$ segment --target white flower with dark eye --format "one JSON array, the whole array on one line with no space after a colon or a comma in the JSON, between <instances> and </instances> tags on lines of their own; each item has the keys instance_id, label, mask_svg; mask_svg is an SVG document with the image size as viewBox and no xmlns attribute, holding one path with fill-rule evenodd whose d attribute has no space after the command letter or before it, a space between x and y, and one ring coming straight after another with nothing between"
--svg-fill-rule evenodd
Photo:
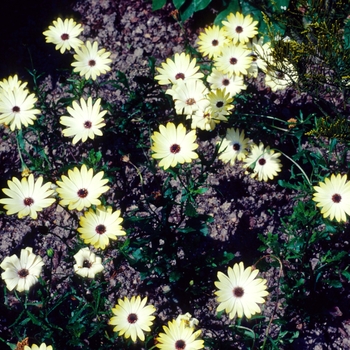
<instances>
[{"instance_id":1,"label":"white flower with dark eye","mask_svg":"<svg viewBox=\"0 0 350 350\"><path fill-rule=\"evenodd\" d=\"M19 292L28 291L33 285L37 283L44 263L41 257L33 253L33 248L27 247L21 250L20 257L19 259L16 255L13 255L4 259L0 266L5 271L0 275L5 282L7 287L11 292L14 288Z\"/></svg>"}]
</instances>

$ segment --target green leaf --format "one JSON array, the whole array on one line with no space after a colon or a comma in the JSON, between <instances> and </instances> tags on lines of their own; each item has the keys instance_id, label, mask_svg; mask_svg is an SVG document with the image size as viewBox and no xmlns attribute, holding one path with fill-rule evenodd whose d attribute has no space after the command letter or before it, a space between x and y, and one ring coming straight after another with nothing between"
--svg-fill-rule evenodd
<instances>
[{"instance_id":1,"label":"green leaf","mask_svg":"<svg viewBox=\"0 0 350 350\"><path fill-rule=\"evenodd\" d=\"M180 9L180 7L184 4L186 0L173 0L173 3L176 9Z\"/></svg>"},{"instance_id":2,"label":"green leaf","mask_svg":"<svg viewBox=\"0 0 350 350\"><path fill-rule=\"evenodd\" d=\"M212 0L193 0L194 5L195 9L196 12L204 9L210 4Z\"/></svg>"},{"instance_id":3,"label":"green leaf","mask_svg":"<svg viewBox=\"0 0 350 350\"><path fill-rule=\"evenodd\" d=\"M187 202L186 204L185 211L185 215L189 217L195 217L197 216L197 212L195 208L191 203Z\"/></svg>"},{"instance_id":4,"label":"green leaf","mask_svg":"<svg viewBox=\"0 0 350 350\"><path fill-rule=\"evenodd\" d=\"M239 1L238 0L232 1L231 1L226 9L219 13L216 17L213 24L221 26L221 22L226 19L227 16L231 13L236 13L236 12L241 10L240 8Z\"/></svg>"},{"instance_id":5,"label":"green leaf","mask_svg":"<svg viewBox=\"0 0 350 350\"><path fill-rule=\"evenodd\" d=\"M181 20L184 21L188 19L192 16L195 11L195 7L193 2L191 2L187 8L181 13Z\"/></svg>"},{"instance_id":6,"label":"green leaf","mask_svg":"<svg viewBox=\"0 0 350 350\"><path fill-rule=\"evenodd\" d=\"M343 272L342 270L342 275L349 280L350 280L350 272L345 270Z\"/></svg>"},{"instance_id":7,"label":"green leaf","mask_svg":"<svg viewBox=\"0 0 350 350\"><path fill-rule=\"evenodd\" d=\"M166 0L153 0L152 3L152 11L155 11L160 9L166 4Z\"/></svg>"}]
</instances>

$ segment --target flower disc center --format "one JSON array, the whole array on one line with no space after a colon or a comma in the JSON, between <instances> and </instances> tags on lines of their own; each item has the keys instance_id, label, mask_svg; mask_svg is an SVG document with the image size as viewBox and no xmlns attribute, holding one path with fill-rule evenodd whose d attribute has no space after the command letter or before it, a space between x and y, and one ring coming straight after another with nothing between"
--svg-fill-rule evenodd
<instances>
[{"instance_id":1,"label":"flower disc center","mask_svg":"<svg viewBox=\"0 0 350 350\"><path fill-rule=\"evenodd\" d=\"M186 104L188 105L192 105L196 103L195 99L194 98L190 98L186 100Z\"/></svg>"},{"instance_id":2,"label":"flower disc center","mask_svg":"<svg viewBox=\"0 0 350 350\"><path fill-rule=\"evenodd\" d=\"M240 149L241 148L239 143L235 143L234 145L233 143L233 148L235 151L239 151Z\"/></svg>"},{"instance_id":3,"label":"flower disc center","mask_svg":"<svg viewBox=\"0 0 350 350\"><path fill-rule=\"evenodd\" d=\"M342 198L341 195L336 193L337 194L333 194L332 199L333 202L336 203L340 203Z\"/></svg>"},{"instance_id":4,"label":"flower disc center","mask_svg":"<svg viewBox=\"0 0 350 350\"><path fill-rule=\"evenodd\" d=\"M230 64L234 65L237 64L238 60L236 58L232 57L231 59L230 57Z\"/></svg>"},{"instance_id":5,"label":"flower disc center","mask_svg":"<svg viewBox=\"0 0 350 350\"><path fill-rule=\"evenodd\" d=\"M218 108L222 108L224 106L224 102L223 101L219 101L216 103L216 107Z\"/></svg>"},{"instance_id":6,"label":"flower disc center","mask_svg":"<svg viewBox=\"0 0 350 350\"><path fill-rule=\"evenodd\" d=\"M172 144L174 145L171 145L170 150L171 153L175 154L179 153L181 149L180 145L176 144Z\"/></svg>"},{"instance_id":7,"label":"flower disc center","mask_svg":"<svg viewBox=\"0 0 350 350\"><path fill-rule=\"evenodd\" d=\"M28 197L23 200L25 206L31 206L34 202L34 200L32 198Z\"/></svg>"},{"instance_id":8,"label":"flower disc center","mask_svg":"<svg viewBox=\"0 0 350 350\"><path fill-rule=\"evenodd\" d=\"M16 106L15 105L12 109L13 112L16 113L20 112L20 107Z\"/></svg>"},{"instance_id":9,"label":"flower disc center","mask_svg":"<svg viewBox=\"0 0 350 350\"><path fill-rule=\"evenodd\" d=\"M134 313L132 313L128 315L127 321L131 324L133 324L137 322L138 318L136 314Z\"/></svg>"},{"instance_id":10,"label":"flower disc center","mask_svg":"<svg viewBox=\"0 0 350 350\"><path fill-rule=\"evenodd\" d=\"M180 73L182 72L178 73L175 75L175 79L177 80L180 79L184 80L185 78L185 77L184 73Z\"/></svg>"},{"instance_id":11,"label":"flower disc center","mask_svg":"<svg viewBox=\"0 0 350 350\"><path fill-rule=\"evenodd\" d=\"M258 161L259 165L263 166L264 165L266 164L266 160L264 158L260 158Z\"/></svg>"},{"instance_id":12,"label":"flower disc center","mask_svg":"<svg viewBox=\"0 0 350 350\"><path fill-rule=\"evenodd\" d=\"M61 39L64 41L69 39L69 34L65 33L64 32L61 36Z\"/></svg>"},{"instance_id":13,"label":"flower disc center","mask_svg":"<svg viewBox=\"0 0 350 350\"><path fill-rule=\"evenodd\" d=\"M94 67L96 65L96 61L92 59L93 60L89 60L88 64L90 67Z\"/></svg>"},{"instance_id":14,"label":"flower disc center","mask_svg":"<svg viewBox=\"0 0 350 350\"><path fill-rule=\"evenodd\" d=\"M84 260L83 264L83 268L90 268L92 265L90 261L86 260Z\"/></svg>"},{"instance_id":15,"label":"flower disc center","mask_svg":"<svg viewBox=\"0 0 350 350\"><path fill-rule=\"evenodd\" d=\"M241 298L244 294L244 289L241 287L236 287L233 289L233 293L234 297L239 298Z\"/></svg>"},{"instance_id":16,"label":"flower disc center","mask_svg":"<svg viewBox=\"0 0 350 350\"><path fill-rule=\"evenodd\" d=\"M215 40L212 40L212 46L218 46L219 45L219 41L217 39L213 39Z\"/></svg>"},{"instance_id":17,"label":"flower disc center","mask_svg":"<svg viewBox=\"0 0 350 350\"><path fill-rule=\"evenodd\" d=\"M88 196L88 192L87 189L83 188L84 189L79 189L77 193L80 198L84 198Z\"/></svg>"},{"instance_id":18,"label":"flower disc center","mask_svg":"<svg viewBox=\"0 0 350 350\"><path fill-rule=\"evenodd\" d=\"M223 79L222 82L223 87L224 86L228 86L230 84L230 80L228 79Z\"/></svg>"},{"instance_id":19,"label":"flower disc center","mask_svg":"<svg viewBox=\"0 0 350 350\"><path fill-rule=\"evenodd\" d=\"M19 271L18 272L18 276L19 274L20 278L24 278L28 276L29 275L29 271L27 269L23 269Z\"/></svg>"},{"instance_id":20,"label":"flower disc center","mask_svg":"<svg viewBox=\"0 0 350 350\"><path fill-rule=\"evenodd\" d=\"M104 225L100 224L101 225L96 226L95 230L97 234L100 234L101 235L105 233L106 231L106 227Z\"/></svg>"},{"instance_id":21,"label":"flower disc center","mask_svg":"<svg viewBox=\"0 0 350 350\"><path fill-rule=\"evenodd\" d=\"M86 129L90 129L92 126L92 125L91 121L86 121L84 122L84 126Z\"/></svg>"},{"instance_id":22,"label":"flower disc center","mask_svg":"<svg viewBox=\"0 0 350 350\"><path fill-rule=\"evenodd\" d=\"M186 344L184 340L177 340L175 344L175 346L176 350L182 350L186 348Z\"/></svg>"},{"instance_id":23,"label":"flower disc center","mask_svg":"<svg viewBox=\"0 0 350 350\"><path fill-rule=\"evenodd\" d=\"M239 34L243 32L243 30L242 26L237 26L235 30L237 34L238 33Z\"/></svg>"}]
</instances>

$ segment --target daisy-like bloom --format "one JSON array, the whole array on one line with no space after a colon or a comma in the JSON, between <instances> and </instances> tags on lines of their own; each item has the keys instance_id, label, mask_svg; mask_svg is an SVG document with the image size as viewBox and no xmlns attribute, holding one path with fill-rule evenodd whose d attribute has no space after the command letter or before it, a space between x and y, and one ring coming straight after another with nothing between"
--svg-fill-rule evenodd
<instances>
[{"instance_id":1,"label":"daisy-like bloom","mask_svg":"<svg viewBox=\"0 0 350 350\"><path fill-rule=\"evenodd\" d=\"M282 63L277 63L276 69L267 69L265 79L265 84L270 87L273 92L280 90L286 89L287 87L291 86L298 81L298 75L293 65L287 62Z\"/></svg>"},{"instance_id":2,"label":"daisy-like bloom","mask_svg":"<svg viewBox=\"0 0 350 350\"><path fill-rule=\"evenodd\" d=\"M336 175L332 174L330 178L325 178L324 182L319 182L319 186L314 186L315 193L312 199L317 203L316 206L322 208L321 212L324 218L330 217L331 221L335 218L338 222L347 221L346 214L350 215L350 182L347 181L347 175L340 176L340 174Z\"/></svg>"},{"instance_id":3,"label":"daisy-like bloom","mask_svg":"<svg viewBox=\"0 0 350 350\"><path fill-rule=\"evenodd\" d=\"M104 267L103 266L101 257L97 256L87 247L81 249L73 256L76 262L73 267L76 274L80 275L82 277L86 277L91 279L95 278L95 275L103 271Z\"/></svg>"},{"instance_id":4,"label":"daisy-like bloom","mask_svg":"<svg viewBox=\"0 0 350 350\"><path fill-rule=\"evenodd\" d=\"M57 20L53 21L53 25L49 26L49 29L44 32L43 33L46 38L46 42L56 44L55 49L60 50L61 54L71 49L76 49L80 46L83 45L83 41L77 38L83 30L81 24L77 24L72 18L63 20L61 18L57 18Z\"/></svg>"},{"instance_id":5,"label":"daisy-like bloom","mask_svg":"<svg viewBox=\"0 0 350 350\"><path fill-rule=\"evenodd\" d=\"M251 54L252 58L252 63L248 71L248 77L252 77L256 78L258 74L259 70L266 73L267 71L267 66L272 64L273 60L272 51L270 42L262 43L262 39L256 40L254 37L252 44L247 46L252 50Z\"/></svg>"},{"instance_id":6,"label":"daisy-like bloom","mask_svg":"<svg viewBox=\"0 0 350 350\"><path fill-rule=\"evenodd\" d=\"M98 206L95 211L91 209L82 216L80 218L78 231L81 235L80 236L86 244L92 244L95 248L99 248L104 249L109 243L109 239L116 240L118 236L122 236L126 234L122 229L121 224L123 220L120 216L120 210L113 212L111 207L104 208L106 207Z\"/></svg>"},{"instance_id":7,"label":"daisy-like bloom","mask_svg":"<svg viewBox=\"0 0 350 350\"><path fill-rule=\"evenodd\" d=\"M195 328L199 324L199 320L193 317L192 316L191 314L187 312L186 314L181 314L176 318L176 322L179 324L182 322L184 322L186 326L187 326L191 328Z\"/></svg>"},{"instance_id":8,"label":"daisy-like bloom","mask_svg":"<svg viewBox=\"0 0 350 350\"><path fill-rule=\"evenodd\" d=\"M192 115L191 120L191 129L193 129L198 128L202 130L211 131L215 129L216 125L220 123L220 121L227 121L227 118L224 116L214 116L210 108L208 106L204 111L200 110L196 111L195 114Z\"/></svg>"},{"instance_id":9,"label":"daisy-like bloom","mask_svg":"<svg viewBox=\"0 0 350 350\"><path fill-rule=\"evenodd\" d=\"M258 21L254 21L250 15L245 16L238 12L236 14L232 13L227 17L227 21L223 21L222 23L226 29L228 37L232 39L234 44L239 43L247 43L251 39L258 33L257 28Z\"/></svg>"},{"instance_id":10,"label":"daisy-like bloom","mask_svg":"<svg viewBox=\"0 0 350 350\"><path fill-rule=\"evenodd\" d=\"M9 76L6 80L6 78L1 81L0 83L0 87L5 91L19 89L25 90L26 86L27 86L27 82L23 82L23 84L21 80L19 80L17 75L13 75L15 76Z\"/></svg>"},{"instance_id":11,"label":"daisy-like bloom","mask_svg":"<svg viewBox=\"0 0 350 350\"><path fill-rule=\"evenodd\" d=\"M61 198L60 205L64 206L67 205L69 210L76 209L79 211L85 207L89 207L92 205L100 205L101 201L97 198L103 193L105 192L110 188L107 186L103 186L109 181L106 179L102 179L105 172L101 171L94 176L93 173L93 169L88 169L84 163L80 170L76 167L72 170L68 170L68 177L64 175L62 177L62 181L58 181L56 182L59 187L56 190Z\"/></svg>"},{"instance_id":12,"label":"daisy-like bloom","mask_svg":"<svg viewBox=\"0 0 350 350\"><path fill-rule=\"evenodd\" d=\"M26 345L24 348L24 350L53 350L53 347L51 345L47 345L44 343L43 342L40 346L40 348L38 345L34 344L30 347Z\"/></svg>"},{"instance_id":13,"label":"daisy-like bloom","mask_svg":"<svg viewBox=\"0 0 350 350\"><path fill-rule=\"evenodd\" d=\"M218 56L221 52L223 46L229 43L229 39L226 36L226 32L224 28L220 28L219 26L214 25L207 28L199 35L198 47L198 51L202 53L205 56L212 58Z\"/></svg>"},{"instance_id":14,"label":"daisy-like bloom","mask_svg":"<svg viewBox=\"0 0 350 350\"><path fill-rule=\"evenodd\" d=\"M224 117L224 119L227 119L223 116L229 115L231 110L235 107L231 104L233 102L233 98L231 97L229 93L226 92L226 89L218 89L210 92L207 96L207 98L210 104L209 107L213 115L213 118L220 119L220 117Z\"/></svg>"},{"instance_id":15,"label":"daisy-like bloom","mask_svg":"<svg viewBox=\"0 0 350 350\"><path fill-rule=\"evenodd\" d=\"M104 49L98 49L98 44L95 40L92 45L88 40L85 45L83 45L75 50L76 53L73 58L77 61L70 64L74 67L73 71L78 72L81 76L85 76L85 79L89 79L91 77L94 81L99 76L111 70L111 67L108 65L113 61L107 57L112 54Z\"/></svg>"},{"instance_id":16,"label":"daisy-like bloom","mask_svg":"<svg viewBox=\"0 0 350 350\"><path fill-rule=\"evenodd\" d=\"M253 145L251 149L251 153L244 160L246 168L250 168L253 172L251 176L253 178L257 176L260 181L262 180L267 181L277 175L277 172L280 172L282 166L279 159L282 153L276 153L268 147L264 148L264 145L260 142L259 146Z\"/></svg>"},{"instance_id":17,"label":"daisy-like bloom","mask_svg":"<svg viewBox=\"0 0 350 350\"><path fill-rule=\"evenodd\" d=\"M104 122L103 116L108 112L106 111L100 111L100 105L101 99L99 98L93 105L91 96L86 102L82 97L80 100L80 105L74 100L72 107L68 107L67 110L70 116L62 116L60 119L60 123L68 127L62 131L63 135L68 137L73 136L72 145L76 144L81 139L83 143L88 139L86 138L94 139L95 135L102 136L102 133L100 129L106 125Z\"/></svg>"},{"instance_id":18,"label":"daisy-like bloom","mask_svg":"<svg viewBox=\"0 0 350 350\"><path fill-rule=\"evenodd\" d=\"M157 342L156 347L162 350L198 350L204 348L204 341L197 338L201 335L201 330L194 331L194 328L188 326L186 322L182 321L173 320L168 322L168 326L163 326L164 333L160 333L158 337L156 338Z\"/></svg>"},{"instance_id":19,"label":"daisy-like bloom","mask_svg":"<svg viewBox=\"0 0 350 350\"><path fill-rule=\"evenodd\" d=\"M14 288L19 292L28 291L33 285L37 283L40 274L42 270L44 263L41 257L33 253L31 247L27 247L21 250L19 259L16 255L13 255L4 259L0 266L4 271L1 275L2 279L6 281L5 282L7 287L11 292Z\"/></svg>"},{"instance_id":20,"label":"daisy-like bloom","mask_svg":"<svg viewBox=\"0 0 350 350\"><path fill-rule=\"evenodd\" d=\"M244 268L243 262L238 263L234 264L233 268L228 267L227 275L219 271L217 276L219 280L215 282L215 286L219 289L215 293L218 303L217 312L224 310L228 314L230 319L233 319L236 314L238 318L242 318L244 314L248 318L257 313L261 312L261 310L257 303L264 303L265 301L264 297L268 296L266 280L261 278L256 278L260 270L250 267Z\"/></svg>"},{"instance_id":21,"label":"daisy-like bloom","mask_svg":"<svg viewBox=\"0 0 350 350\"><path fill-rule=\"evenodd\" d=\"M24 177L20 180L14 177L7 182L9 188L5 188L1 190L10 198L1 198L0 203L5 205L3 206L7 211L7 215L11 215L18 212L18 218L22 218L29 215L32 219L37 219L37 212L41 211L55 202L55 198L50 198L54 191L50 189L52 184L48 182L43 185L43 179L41 176L35 181L32 173L28 177Z\"/></svg>"},{"instance_id":22,"label":"daisy-like bloom","mask_svg":"<svg viewBox=\"0 0 350 350\"><path fill-rule=\"evenodd\" d=\"M248 151L249 144L250 140L247 138L245 138L245 134L243 130L241 133L238 129L230 128L227 131L226 135L221 144L219 150L219 159L226 163L230 162L230 165L233 166L236 160L240 161L246 158Z\"/></svg>"},{"instance_id":23,"label":"daisy-like bloom","mask_svg":"<svg viewBox=\"0 0 350 350\"><path fill-rule=\"evenodd\" d=\"M164 167L165 170L171 167L175 167L178 163L182 164L186 162L189 163L194 159L198 159L198 154L194 150L198 148L198 144L195 143L196 137L195 129L186 134L186 129L181 123L177 127L169 121L166 126L160 125L159 130L153 133L151 137L154 143L151 148L153 152L152 157L155 159L161 159L159 166Z\"/></svg>"},{"instance_id":24,"label":"daisy-like bloom","mask_svg":"<svg viewBox=\"0 0 350 350\"><path fill-rule=\"evenodd\" d=\"M145 340L144 332L149 332L155 318L156 317L151 315L157 310L153 305L146 305L147 301L147 296L141 300L140 296L134 296L130 299L124 296L124 300L119 298L118 303L112 310L114 316L110 319L109 324L115 326L113 329L114 332L119 332L119 336L123 336L127 339L131 336L132 341L136 342L138 337L141 341Z\"/></svg>"},{"instance_id":25,"label":"daisy-like bloom","mask_svg":"<svg viewBox=\"0 0 350 350\"><path fill-rule=\"evenodd\" d=\"M4 91L6 90L2 89L0 93L0 124L5 124L10 126L11 131L22 128L22 125L26 126L34 124L34 120L36 120L36 114L40 114L40 110L34 108L37 99L34 94L29 94L28 90L24 89L22 83L22 88L16 88Z\"/></svg>"},{"instance_id":26,"label":"daisy-like bloom","mask_svg":"<svg viewBox=\"0 0 350 350\"><path fill-rule=\"evenodd\" d=\"M172 96L175 103L176 114L184 114L190 116L196 111L205 109L209 103L206 97L208 93L208 90L202 81L203 80L196 80L192 79L187 81L180 81L174 85L172 89L167 89L166 93Z\"/></svg>"},{"instance_id":27,"label":"daisy-like bloom","mask_svg":"<svg viewBox=\"0 0 350 350\"><path fill-rule=\"evenodd\" d=\"M227 45L222 48L222 52L220 56L216 57L215 61L215 65L217 69L221 70L224 74L228 74L229 76L238 75L246 75L249 68L252 62L251 52L247 48L246 46L240 45L234 45L230 44L232 45Z\"/></svg>"},{"instance_id":28,"label":"daisy-like bloom","mask_svg":"<svg viewBox=\"0 0 350 350\"><path fill-rule=\"evenodd\" d=\"M196 62L197 62L195 58L191 59L190 55L183 53L179 54L177 52L174 56L174 61L169 58L161 64L163 68L157 67L156 70L161 74L154 76L160 85L175 84L179 81L183 80L186 81L192 79L200 79L204 76L203 73L198 72L200 66L196 66Z\"/></svg>"},{"instance_id":29,"label":"daisy-like bloom","mask_svg":"<svg viewBox=\"0 0 350 350\"><path fill-rule=\"evenodd\" d=\"M211 86L211 90L225 89L226 93L229 93L231 98L242 91L240 90L244 90L248 87L244 83L243 76L238 76L226 74L219 70L214 68L209 76L208 75L207 81Z\"/></svg>"}]
</instances>

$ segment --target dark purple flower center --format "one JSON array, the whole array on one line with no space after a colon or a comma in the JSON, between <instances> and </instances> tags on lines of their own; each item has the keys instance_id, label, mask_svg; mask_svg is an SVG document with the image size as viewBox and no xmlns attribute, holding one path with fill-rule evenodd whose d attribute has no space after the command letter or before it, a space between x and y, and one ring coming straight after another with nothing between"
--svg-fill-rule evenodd
<instances>
[{"instance_id":1,"label":"dark purple flower center","mask_svg":"<svg viewBox=\"0 0 350 350\"><path fill-rule=\"evenodd\" d=\"M239 34L243 32L243 28L241 26L237 26L235 30L237 31L235 32Z\"/></svg>"},{"instance_id":2,"label":"dark purple flower center","mask_svg":"<svg viewBox=\"0 0 350 350\"><path fill-rule=\"evenodd\" d=\"M236 287L233 289L233 293L234 297L239 298L241 298L244 294L244 289L241 287Z\"/></svg>"},{"instance_id":3,"label":"dark purple flower center","mask_svg":"<svg viewBox=\"0 0 350 350\"><path fill-rule=\"evenodd\" d=\"M184 350L186 348L186 344L184 340L177 340L175 344L175 346L176 350Z\"/></svg>"},{"instance_id":4,"label":"dark purple flower center","mask_svg":"<svg viewBox=\"0 0 350 350\"><path fill-rule=\"evenodd\" d=\"M12 109L13 112L16 113L20 112L20 108L18 106L14 106Z\"/></svg>"},{"instance_id":5,"label":"dark purple flower center","mask_svg":"<svg viewBox=\"0 0 350 350\"><path fill-rule=\"evenodd\" d=\"M34 200L32 198L28 197L23 200L25 206L31 206L34 202Z\"/></svg>"},{"instance_id":6,"label":"dark purple flower center","mask_svg":"<svg viewBox=\"0 0 350 350\"><path fill-rule=\"evenodd\" d=\"M84 189L79 189L77 193L80 198L84 198L87 197L88 193L87 189L83 188Z\"/></svg>"},{"instance_id":7,"label":"dark purple flower center","mask_svg":"<svg viewBox=\"0 0 350 350\"><path fill-rule=\"evenodd\" d=\"M185 77L184 73L180 73L182 72L178 73L175 75L175 79L177 80L180 79L184 80L185 78Z\"/></svg>"},{"instance_id":8,"label":"dark purple flower center","mask_svg":"<svg viewBox=\"0 0 350 350\"><path fill-rule=\"evenodd\" d=\"M260 158L258 161L259 165L263 166L264 165L266 164L266 160L264 158Z\"/></svg>"},{"instance_id":9,"label":"dark purple flower center","mask_svg":"<svg viewBox=\"0 0 350 350\"><path fill-rule=\"evenodd\" d=\"M232 57L231 59L230 57L230 64L234 65L237 64L238 60L236 58Z\"/></svg>"},{"instance_id":10,"label":"dark purple flower center","mask_svg":"<svg viewBox=\"0 0 350 350\"><path fill-rule=\"evenodd\" d=\"M336 195L335 193L332 197L332 201L335 203L340 203L342 198L341 195L336 193Z\"/></svg>"},{"instance_id":11,"label":"dark purple flower center","mask_svg":"<svg viewBox=\"0 0 350 350\"><path fill-rule=\"evenodd\" d=\"M84 126L86 129L90 129L92 126L92 125L91 121L86 121L84 122Z\"/></svg>"},{"instance_id":12,"label":"dark purple flower center","mask_svg":"<svg viewBox=\"0 0 350 350\"><path fill-rule=\"evenodd\" d=\"M216 107L218 108L222 108L224 106L224 102L223 101L219 101L216 103Z\"/></svg>"},{"instance_id":13,"label":"dark purple flower center","mask_svg":"<svg viewBox=\"0 0 350 350\"><path fill-rule=\"evenodd\" d=\"M225 78L225 79L222 80L222 85L227 86L230 84L230 80Z\"/></svg>"},{"instance_id":14,"label":"dark purple flower center","mask_svg":"<svg viewBox=\"0 0 350 350\"><path fill-rule=\"evenodd\" d=\"M104 225L100 224L101 225L96 226L95 230L97 234L100 234L101 235L105 233L106 231L106 227Z\"/></svg>"},{"instance_id":15,"label":"dark purple flower center","mask_svg":"<svg viewBox=\"0 0 350 350\"><path fill-rule=\"evenodd\" d=\"M128 315L127 321L131 324L133 324L137 322L138 318L136 314L134 313L132 313Z\"/></svg>"},{"instance_id":16,"label":"dark purple flower center","mask_svg":"<svg viewBox=\"0 0 350 350\"><path fill-rule=\"evenodd\" d=\"M174 154L179 153L181 149L180 145L176 144L174 144L170 146L170 152Z\"/></svg>"},{"instance_id":17,"label":"dark purple flower center","mask_svg":"<svg viewBox=\"0 0 350 350\"><path fill-rule=\"evenodd\" d=\"M65 33L61 35L61 39L64 41L69 39L69 34Z\"/></svg>"},{"instance_id":18,"label":"dark purple flower center","mask_svg":"<svg viewBox=\"0 0 350 350\"><path fill-rule=\"evenodd\" d=\"M234 145L233 143L233 148L235 151L239 151L240 149L240 144L239 143L235 143Z\"/></svg>"},{"instance_id":19,"label":"dark purple flower center","mask_svg":"<svg viewBox=\"0 0 350 350\"><path fill-rule=\"evenodd\" d=\"M86 260L84 260L83 264L83 268L90 268L92 265L90 261Z\"/></svg>"},{"instance_id":20,"label":"dark purple flower center","mask_svg":"<svg viewBox=\"0 0 350 350\"><path fill-rule=\"evenodd\" d=\"M212 46L217 46L219 43L219 41L215 39L213 40L212 41Z\"/></svg>"},{"instance_id":21,"label":"dark purple flower center","mask_svg":"<svg viewBox=\"0 0 350 350\"><path fill-rule=\"evenodd\" d=\"M18 272L18 276L19 274L20 278L24 278L28 276L29 275L29 271L27 269L23 269L19 271Z\"/></svg>"},{"instance_id":22,"label":"dark purple flower center","mask_svg":"<svg viewBox=\"0 0 350 350\"><path fill-rule=\"evenodd\" d=\"M92 67L96 65L96 61L94 60L89 60L88 64L91 68Z\"/></svg>"}]
</instances>

